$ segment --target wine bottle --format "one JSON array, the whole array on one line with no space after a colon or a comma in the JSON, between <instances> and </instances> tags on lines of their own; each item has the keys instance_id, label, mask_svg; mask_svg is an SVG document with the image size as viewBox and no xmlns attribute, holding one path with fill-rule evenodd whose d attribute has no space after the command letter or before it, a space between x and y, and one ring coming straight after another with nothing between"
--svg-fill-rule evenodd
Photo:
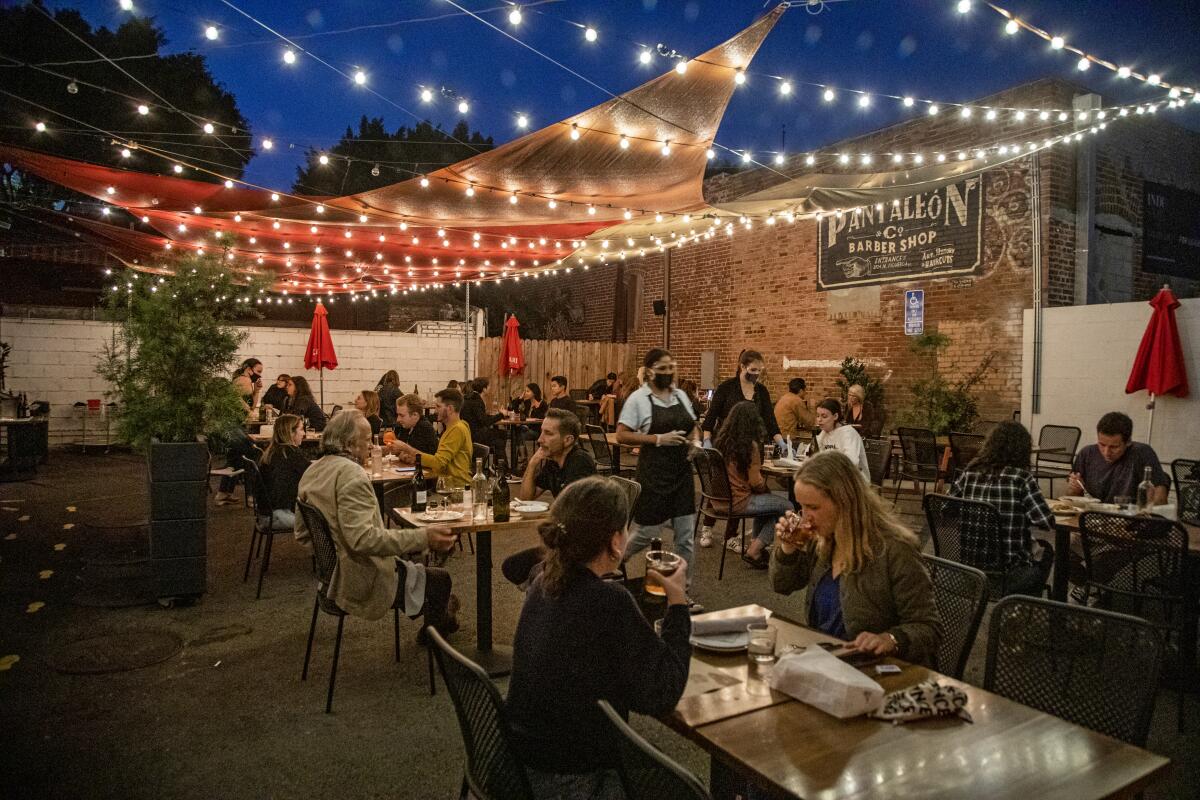
<instances>
[{"instance_id":1,"label":"wine bottle","mask_svg":"<svg viewBox=\"0 0 1200 800\"><path fill-rule=\"evenodd\" d=\"M1140 514L1150 514L1153 506L1153 501L1155 493L1155 487L1152 481L1152 468L1148 466L1144 468L1144 476L1143 481L1137 486L1137 512Z\"/></svg>"},{"instance_id":2,"label":"wine bottle","mask_svg":"<svg viewBox=\"0 0 1200 800\"><path fill-rule=\"evenodd\" d=\"M427 504L427 487L422 468L421 454L419 451L415 457L415 470L413 480L413 489L411 510L415 513L422 513L426 510Z\"/></svg>"},{"instance_id":3,"label":"wine bottle","mask_svg":"<svg viewBox=\"0 0 1200 800\"><path fill-rule=\"evenodd\" d=\"M510 502L511 498L508 483L505 474L501 471L496 478L492 494L493 521L497 523L509 522L510 517Z\"/></svg>"},{"instance_id":4,"label":"wine bottle","mask_svg":"<svg viewBox=\"0 0 1200 800\"><path fill-rule=\"evenodd\" d=\"M483 458L476 458L475 463L475 472L471 481L471 492L473 505L472 509L473 517L476 521L486 520L487 514L487 508L490 491L489 481L483 470Z\"/></svg>"}]
</instances>

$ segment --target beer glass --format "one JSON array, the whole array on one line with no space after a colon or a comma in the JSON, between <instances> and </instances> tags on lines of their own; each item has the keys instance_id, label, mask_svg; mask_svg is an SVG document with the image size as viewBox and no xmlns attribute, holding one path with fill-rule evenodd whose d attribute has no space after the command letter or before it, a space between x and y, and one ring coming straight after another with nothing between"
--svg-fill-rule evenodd
<instances>
[{"instance_id":1,"label":"beer glass","mask_svg":"<svg viewBox=\"0 0 1200 800\"><path fill-rule=\"evenodd\" d=\"M646 573L644 583L645 590L647 594L659 597L665 597L665 590L658 576L667 577L673 574L679 567L682 562L682 557L673 552L660 550L651 550L646 553Z\"/></svg>"}]
</instances>

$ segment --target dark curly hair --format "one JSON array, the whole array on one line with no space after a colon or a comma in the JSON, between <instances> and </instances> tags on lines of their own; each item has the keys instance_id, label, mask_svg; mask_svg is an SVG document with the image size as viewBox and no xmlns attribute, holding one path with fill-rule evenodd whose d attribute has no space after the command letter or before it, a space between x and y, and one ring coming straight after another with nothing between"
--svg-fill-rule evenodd
<instances>
[{"instance_id":1,"label":"dark curly hair","mask_svg":"<svg viewBox=\"0 0 1200 800\"><path fill-rule=\"evenodd\" d=\"M744 400L735 404L718 431L714 441L714 447L726 458L736 465L740 473L748 474L752 458L753 449L757 447L765 433L765 426L754 402Z\"/></svg>"},{"instance_id":2,"label":"dark curly hair","mask_svg":"<svg viewBox=\"0 0 1200 800\"><path fill-rule=\"evenodd\" d=\"M986 438L977 456L968 464L967 469L973 471L997 473L1006 467L1021 469L1029 469L1032 446L1031 434L1020 423L1009 421L999 422Z\"/></svg>"}]
</instances>

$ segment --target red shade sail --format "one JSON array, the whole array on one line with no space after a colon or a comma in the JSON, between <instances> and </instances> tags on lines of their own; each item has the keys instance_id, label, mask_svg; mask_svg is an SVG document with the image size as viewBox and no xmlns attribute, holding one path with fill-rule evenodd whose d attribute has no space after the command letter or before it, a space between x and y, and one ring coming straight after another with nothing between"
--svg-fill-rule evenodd
<instances>
[{"instance_id":1,"label":"red shade sail","mask_svg":"<svg viewBox=\"0 0 1200 800\"><path fill-rule=\"evenodd\" d=\"M315 307L309 339L305 355L304 365L306 369L335 369L338 365L327 319L327 312L323 305L318 302Z\"/></svg>"},{"instance_id":2,"label":"red shade sail","mask_svg":"<svg viewBox=\"0 0 1200 800\"><path fill-rule=\"evenodd\" d=\"M522 373L525 367L525 360L521 341L518 330L519 323L515 315L510 315L506 321L502 344L500 352L499 375L503 377Z\"/></svg>"},{"instance_id":3,"label":"red shade sail","mask_svg":"<svg viewBox=\"0 0 1200 800\"><path fill-rule=\"evenodd\" d=\"M1125 390L1127 394L1146 389L1152 396L1171 395L1182 398L1188 396L1189 390L1183 353L1174 312L1181 304L1165 285L1149 303L1154 310L1140 344Z\"/></svg>"}]
</instances>

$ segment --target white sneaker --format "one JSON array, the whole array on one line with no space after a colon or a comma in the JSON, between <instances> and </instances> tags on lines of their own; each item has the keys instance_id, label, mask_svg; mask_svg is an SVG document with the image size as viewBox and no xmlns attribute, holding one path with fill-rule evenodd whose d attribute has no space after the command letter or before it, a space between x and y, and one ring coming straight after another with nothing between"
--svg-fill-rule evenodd
<instances>
[{"instance_id":1,"label":"white sneaker","mask_svg":"<svg viewBox=\"0 0 1200 800\"><path fill-rule=\"evenodd\" d=\"M713 543L713 534L711 526L706 525L701 527L699 542L699 546L705 548L711 547Z\"/></svg>"},{"instance_id":2,"label":"white sneaker","mask_svg":"<svg viewBox=\"0 0 1200 800\"><path fill-rule=\"evenodd\" d=\"M739 537L732 537L726 541L726 549L736 553L741 554L743 551L742 545Z\"/></svg>"}]
</instances>

